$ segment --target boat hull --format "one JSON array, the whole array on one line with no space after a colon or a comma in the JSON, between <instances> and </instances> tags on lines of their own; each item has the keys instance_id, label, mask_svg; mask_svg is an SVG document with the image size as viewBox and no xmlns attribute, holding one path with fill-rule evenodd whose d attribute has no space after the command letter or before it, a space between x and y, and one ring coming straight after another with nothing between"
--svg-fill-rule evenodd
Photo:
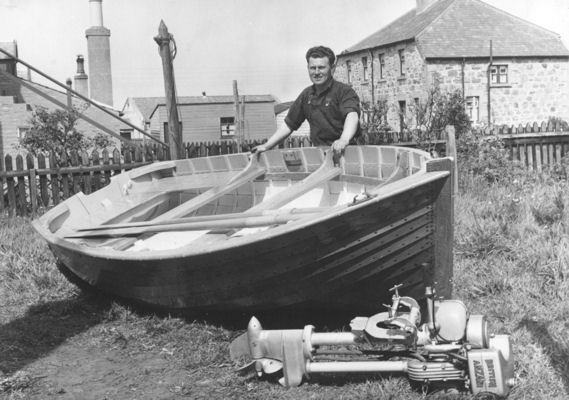
<instances>
[{"instance_id":1,"label":"boat hull","mask_svg":"<svg viewBox=\"0 0 569 400\"><path fill-rule=\"evenodd\" d=\"M85 284L107 293L143 305L168 309L215 310L249 310L275 308L308 303L375 311L386 299L385 294L395 284L403 284L403 293L422 299L426 285L439 284L439 294L450 296L450 280L452 276L452 258L447 240L452 242L452 229L449 225L449 214L452 208L450 160L429 162L431 173L417 174L389 185L363 201L300 223L279 227L253 240L237 239L235 245L208 249L136 254L105 252L63 239L36 223L36 228L47 240L61 267Z\"/></svg>"}]
</instances>

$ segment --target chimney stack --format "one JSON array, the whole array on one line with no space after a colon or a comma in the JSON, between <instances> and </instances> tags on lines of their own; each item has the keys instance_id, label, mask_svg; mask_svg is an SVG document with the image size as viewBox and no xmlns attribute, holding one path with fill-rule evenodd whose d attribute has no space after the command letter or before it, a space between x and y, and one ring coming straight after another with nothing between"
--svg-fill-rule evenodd
<instances>
[{"instance_id":1,"label":"chimney stack","mask_svg":"<svg viewBox=\"0 0 569 400\"><path fill-rule=\"evenodd\" d=\"M112 76L111 71L110 48L110 30L103 26L102 0L89 0L90 10L90 22L92 26L86 30L89 70L89 90L91 99L101 102L108 105L113 105Z\"/></svg>"},{"instance_id":2,"label":"chimney stack","mask_svg":"<svg viewBox=\"0 0 569 400\"><path fill-rule=\"evenodd\" d=\"M77 71L74 77L74 86L76 91L86 97L88 97L88 77L85 73L84 64L84 59L82 55L78 55L76 60L77 66Z\"/></svg>"}]
</instances>

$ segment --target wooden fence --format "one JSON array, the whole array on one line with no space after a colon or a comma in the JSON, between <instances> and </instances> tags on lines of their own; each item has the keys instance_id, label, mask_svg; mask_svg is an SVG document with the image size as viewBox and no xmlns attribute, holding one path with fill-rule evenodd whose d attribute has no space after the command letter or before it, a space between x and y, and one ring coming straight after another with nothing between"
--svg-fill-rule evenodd
<instances>
[{"instance_id":1,"label":"wooden fence","mask_svg":"<svg viewBox=\"0 0 569 400\"><path fill-rule=\"evenodd\" d=\"M121 153L118 149L88 152L53 153L46 156L41 154L34 158L31 154L5 155L4 160L0 159L0 185L2 197L0 199L0 215L7 213L11 215L27 215L36 213L38 210L54 206L78 192L88 194L108 184L112 176L153 162L167 160L170 155L157 145L127 147ZM188 143L184 145L186 158L202 157L221 154L229 154L241 151L246 152L262 142L258 141L249 141L239 145L235 142L206 142ZM311 145L307 138L289 138L284 147L301 147Z\"/></svg>"},{"instance_id":2,"label":"wooden fence","mask_svg":"<svg viewBox=\"0 0 569 400\"><path fill-rule=\"evenodd\" d=\"M520 162L528 168L532 170L541 171L544 166L551 166L561 162L563 158L569 154L569 126L566 122L551 120L547 122L544 121L540 123L536 122L518 126L508 125L497 126L487 133L496 135L502 139L506 147L509 151L510 159Z\"/></svg>"},{"instance_id":3,"label":"wooden fence","mask_svg":"<svg viewBox=\"0 0 569 400\"><path fill-rule=\"evenodd\" d=\"M168 153L159 145L146 145L120 150L85 153L73 152L34 157L30 155L7 155L4 160L0 159L0 185L2 196L0 200L0 215L5 214L30 215L41 209L51 207L80 191L88 194L108 184L111 177L124 171L168 158ZM511 158L522 162L530 168L540 170L543 165L551 165L558 162L569 153L569 130L564 127L533 123L522 127L501 127L487 133L500 135L510 151ZM186 158L202 157L221 154L229 154L241 151L246 152L262 142L256 141L248 141L239 146L237 142L209 142L187 143L184 146ZM385 132L374 137L369 144L393 144L407 146L414 146L412 133ZM284 144L284 148L310 146L310 141L303 137L291 137ZM444 147L443 138L436 138Z\"/></svg>"}]
</instances>

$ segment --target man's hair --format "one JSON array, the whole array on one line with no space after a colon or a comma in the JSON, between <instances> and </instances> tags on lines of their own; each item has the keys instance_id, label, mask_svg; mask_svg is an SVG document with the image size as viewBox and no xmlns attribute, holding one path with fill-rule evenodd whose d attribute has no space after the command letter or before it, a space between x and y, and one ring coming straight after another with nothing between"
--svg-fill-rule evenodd
<instances>
[{"instance_id":1,"label":"man's hair","mask_svg":"<svg viewBox=\"0 0 569 400\"><path fill-rule=\"evenodd\" d=\"M330 48L323 46L317 46L309 49L306 54L306 61L308 62L310 57L311 58L322 58L327 57L331 66L335 64L336 58L335 54L334 53Z\"/></svg>"}]
</instances>

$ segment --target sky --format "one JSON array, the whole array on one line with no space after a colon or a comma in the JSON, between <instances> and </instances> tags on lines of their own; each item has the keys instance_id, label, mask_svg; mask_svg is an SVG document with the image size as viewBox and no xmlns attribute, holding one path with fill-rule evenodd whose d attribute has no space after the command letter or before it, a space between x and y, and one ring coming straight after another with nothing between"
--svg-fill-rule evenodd
<instances>
[{"instance_id":1,"label":"sky","mask_svg":"<svg viewBox=\"0 0 569 400\"><path fill-rule=\"evenodd\" d=\"M178 45L174 62L175 79L178 96L217 95L232 95L234 79L241 95L272 94L279 101L292 101L309 83L304 55L308 47L325 44L338 53L382 28L417 5L414 0L128 0L103 0L103 25L111 31L111 60L114 106L120 110L128 97L165 96L161 58L154 38L162 19ZM77 54L87 55L85 31L90 25L89 0L0 0L0 42L16 40L18 44L19 58L62 82L75 75ZM489 4L559 34L568 48L569 41L569 0L484 0ZM46 84L39 76L32 74L32 80Z\"/></svg>"}]
</instances>

